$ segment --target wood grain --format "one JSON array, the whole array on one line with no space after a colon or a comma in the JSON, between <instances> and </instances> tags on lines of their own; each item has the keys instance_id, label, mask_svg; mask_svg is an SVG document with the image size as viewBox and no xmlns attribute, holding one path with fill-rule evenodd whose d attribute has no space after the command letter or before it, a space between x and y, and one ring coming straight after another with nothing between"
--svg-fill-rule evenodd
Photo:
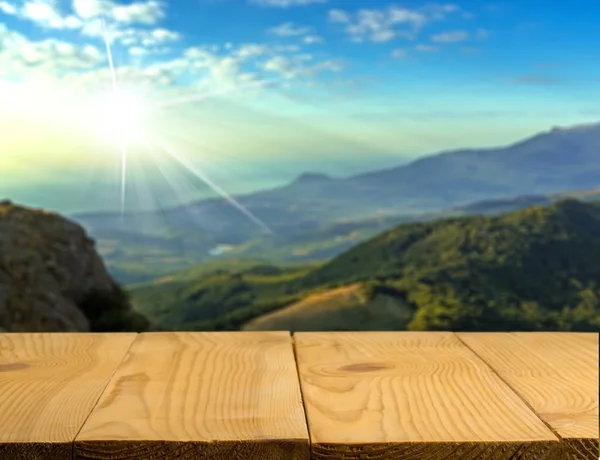
<instances>
[{"instance_id":1,"label":"wood grain","mask_svg":"<svg viewBox=\"0 0 600 460\"><path fill-rule=\"evenodd\" d=\"M133 341L136 334L49 333L0 334L0 459L21 460L61 460L72 459L72 442Z\"/></svg>"},{"instance_id":2,"label":"wood grain","mask_svg":"<svg viewBox=\"0 0 600 460\"><path fill-rule=\"evenodd\" d=\"M459 338L493 368L503 380L508 383L559 436L565 440L564 459L599 459L600 455L598 444L599 427L598 391L599 385L598 372L599 364L598 345L598 333L543 333L470 333L458 334Z\"/></svg>"},{"instance_id":3,"label":"wood grain","mask_svg":"<svg viewBox=\"0 0 600 460\"><path fill-rule=\"evenodd\" d=\"M75 459L143 460L148 459L197 459L272 460L278 459L308 460L310 453L308 434L290 336L287 332L209 332L205 333L149 333L139 335L126 360L117 372L75 442Z\"/></svg>"},{"instance_id":4,"label":"wood grain","mask_svg":"<svg viewBox=\"0 0 600 460\"><path fill-rule=\"evenodd\" d=\"M333 333L296 333L294 337L301 384L311 437L313 458L326 460L341 459L397 460L488 459L559 459L561 451L560 441L511 389L479 358L451 333L410 332L337 332Z\"/></svg>"}]
</instances>

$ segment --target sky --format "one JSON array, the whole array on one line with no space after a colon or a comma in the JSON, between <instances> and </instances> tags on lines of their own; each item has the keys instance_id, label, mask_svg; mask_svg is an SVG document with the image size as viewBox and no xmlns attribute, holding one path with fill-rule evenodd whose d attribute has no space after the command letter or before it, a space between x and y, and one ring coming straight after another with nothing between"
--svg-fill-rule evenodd
<instances>
[{"instance_id":1,"label":"sky","mask_svg":"<svg viewBox=\"0 0 600 460\"><path fill-rule=\"evenodd\" d=\"M481 0L436 3L416 1L358 0L147 0L0 0L0 196L28 206L43 207L67 213L87 210L148 209L220 194L239 193L283 184L304 171L321 171L338 177L401 164L419 156L464 147L486 147L506 145L552 127L597 121L600 78L597 23L600 5L589 1L584 8L563 0L548 3L535 0L488 2Z\"/></svg>"}]
</instances>

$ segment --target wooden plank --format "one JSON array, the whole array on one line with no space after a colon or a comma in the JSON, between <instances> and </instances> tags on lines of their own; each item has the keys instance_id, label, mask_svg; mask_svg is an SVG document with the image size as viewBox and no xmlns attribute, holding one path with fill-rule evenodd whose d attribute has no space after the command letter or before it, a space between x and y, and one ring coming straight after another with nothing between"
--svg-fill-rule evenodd
<instances>
[{"instance_id":1,"label":"wooden plank","mask_svg":"<svg viewBox=\"0 0 600 460\"><path fill-rule=\"evenodd\" d=\"M73 440L135 338L136 334L48 333L0 333L0 459L53 460L71 459Z\"/></svg>"},{"instance_id":2,"label":"wooden plank","mask_svg":"<svg viewBox=\"0 0 600 460\"><path fill-rule=\"evenodd\" d=\"M321 460L366 458L370 460L465 459L560 459L560 441L510 388L480 359L451 333L413 332L351 332L294 334L301 385L312 444L313 459Z\"/></svg>"},{"instance_id":3,"label":"wooden plank","mask_svg":"<svg viewBox=\"0 0 600 460\"><path fill-rule=\"evenodd\" d=\"M308 460L310 453L308 434L290 336L288 332L222 332L178 333L146 333L139 336L126 360L117 372L75 442L75 459L145 460L162 458L195 459L270 460L281 459Z\"/></svg>"},{"instance_id":4,"label":"wooden plank","mask_svg":"<svg viewBox=\"0 0 600 460\"><path fill-rule=\"evenodd\" d=\"M599 342L597 333L512 333L508 334L496 333L470 333L458 334L459 338L493 368L504 381L508 383L559 436L563 438L567 447L564 458L597 460L600 456L598 444L599 433L598 378L599 359L598 350Z\"/></svg>"}]
</instances>

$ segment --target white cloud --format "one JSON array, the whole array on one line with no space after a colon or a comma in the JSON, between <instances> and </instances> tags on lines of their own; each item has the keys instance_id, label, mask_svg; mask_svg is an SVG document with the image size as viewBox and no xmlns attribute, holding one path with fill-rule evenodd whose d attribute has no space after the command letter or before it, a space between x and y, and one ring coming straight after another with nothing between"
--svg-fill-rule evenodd
<instances>
[{"instance_id":1,"label":"white cloud","mask_svg":"<svg viewBox=\"0 0 600 460\"><path fill-rule=\"evenodd\" d=\"M71 43L53 39L35 42L16 32L10 32L0 23L0 74L19 80L29 80L34 74L77 89L96 91L111 85L111 75L102 41L104 30L102 19L106 20L106 29L110 42L124 47L127 54L125 63L120 57L115 60L118 84L152 88L174 92L187 90L213 92L235 90L249 85L261 88L279 86L293 78L301 78L301 83L311 84L321 72L339 72L342 64L334 60L318 60L311 54L302 52L301 45L322 43L323 39L310 28L287 22L268 31L275 36L296 38L292 42L269 45L258 43L200 45L177 51L179 55L174 57L169 56L177 50L170 44L181 39L180 33L154 25L165 16L164 3L156 0L140 0L125 4L120 0L72 0L73 14L69 16L57 9L58 0L23 0L22 8L15 9L15 14L46 27L77 29L82 39L93 38L95 46ZM0 0L1 9L11 11L14 0Z\"/></svg>"},{"instance_id":2,"label":"white cloud","mask_svg":"<svg viewBox=\"0 0 600 460\"><path fill-rule=\"evenodd\" d=\"M322 4L327 2L327 0L249 0L249 3L264 7L272 7L287 8L295 6L304 6L312 4Z\"/></svg>"},{"instance_id":3,"label":"white cloud","mask_svg":"<svg viewBox=\"0 0 600 460\"><path fill-rule=\"evenodd\" d=\"M313 56L305 54L294 58L279 56L272 57L263 64L264 70L276 73L287 79L298 78L310 78L324 71L338 72L342 70L342 64L333 60L329 60L310 65L305 62L312 60Z\"/></svg>"},{"instance_id":4,"label":"white cloud","mask_svg":"<svg viewBox=\"0 0 600 460\"><path fill-rule=\"evenodd\" d=\"M175 80L183 71L183 69L173 66L157 64L145 67L135 66L119 66L116 70L117 77L120 85L134 87L139 90L146 89L154 89L162 87L167 88L175 85ZM95 70L83 73L74 73L67 75L65 79L71 84L85 90L86 89L96 91L100 88L110 88L112 80L111 71L106 67Z\"/></svg>"},{"instance_id":5,"label":"white cloud","mask_svg":"<svg viewBox=\"0 0 600 460\"><path fill-rule=\"evenodd\" d=\"M17 33L17 32L9 30L5 24L1 23L0 24L0 44L3 45L7 42L8 39L14 35L21 35Z\"/></svg>"},{"instance_id":6,"label":"white cloud","mask_svg":"<svg viewBox=\"0 0 600 460\"><path fill-rule=\"evenodd\" d=\"M303 38L303 42L306 44L319 44L324 42L323 38L319 36L315 35L308 35Z\"/></svg>"},{"instance_id":7,"label":"white cloud","mask_svg":"<svg viewBox=\"0 0 600 460\"><path fill-rule=\"evenodd\" d=\"M235 86L238 77L242 72L242 62L234 56L226 56L215 60L210 66L209 69L211 75L215 81L228 86Z\"/></svg>"},{"instance_id":8,"label":"white cloud","mask_svg":"<svg viewBox=\"0 0 600 460\"><path fill-rule=\"evenodd\" d=\"M314 60L314 56L312 54L308 53L304 53L302 54L296 55L295 58L298 61L310 61Z\"/></svg>"},{"instance_id":9,"label":"white cloud","mask_svg":"<svg viewBox=\"0 0 600 460\"><path fill-rule=\"evenodd\" d=\"M399 49L395 49L391 52L391 56L394 58L402 58L407 56L407 54L406 50L398 48Z\"/></svg>"},{"instance_id":10,"label":"white cloud","mask_svg":"<svg viewBox=\"0 0 600 460\"><path fill-rule=\"evenodd\" d=\"M164 48L157 48L177 41L181 39L181 35L177 32L161 27L152 29L140 28L131 25L125 26L113 22L106 25L107 37L111 43L117 43L129 48L147 47L147 52L143 53L138 50L133 51L133 54L140 56L142 54L159 54L163 52ZM84 36L92 37L96 39L104 39L104 28L100 19L89 19L84 22L81 32Z\"/></svg>"},{"instance_id":11,"label":"white cloud","mask_svg":"<svg viewBox=\"0 0 600 460\"><path fill-rule=\"evenodd\" d=\"M141 57L146 56L150 54L147 48L135 46L133 46L128 49L129 54L132 56L137 57Z\"/></svg>"},{"instance_id":12,"label":"white cloud","mask_svg":"<svg viewBox=\"0 0 600 460\"><path fill-rule=\"evenodd\" d=\"M342 10L336 9L334 9L329 11L329 20L332 22L343 23L347 23L351 21L351 16L346 12Z\"/></svg>"},{"instance_id":13,"label":"white cloud","mask_svg":"<svg viewBox=\"0 0 600 460\"><path fill-rule=\"evenodd\" d=\"M179 40L181 37L179 33L162 28L158 28L151 30L128 28L129 29L117 30L113 36L113 39L126 46L142 46L149 47L161 45Z\"/></svg>"},{"instance_id":14,"label":"white cloud","mask_svg":"<svg viewBox=\"0 0 600 460\"><path fill-rule=\"evenodd\" d=\"M273 48L275 52L282 53L291 53L298 52L301 50L300 46L296 45L277 45Z\"/></svg>"},{"instance_id":15,"label":"white cloud","mask_svg":"<svg viewBox=\"0 0 600 460\"><path fill-rule=\"evenodd\" d=\"M73 4L72 4L74 12L82 19L91 19L108 13L111 5L110 2L103 0L73 0Z\"/></svg>"},{"instance_id":16,"label":"white cloud","mask_svg":"<svg viewBox=\"0 0 600 460\"><path fill-rule=\"evenodd\" d=\"M111 82L111 75L107 63L104 49L87 44L82 45L51 39L34 42L18 32L9 30L0 23L0 74L16 80L28 81L33 78L65 83L69 85L74 85L80 89L97 91L102 85L109 86ZM168 87L175 84L176 77L186 71L184 63L166 61L146 66L118 66L116 70L120 83L154 88L163 86ZM165 48L132 47L128 50L131 57L139 58L149 53L155 54L165 52ZM147 37L164 37L161 33L150 34Z\"/></svg>"},{"instance_id":17,"label":"white cloud","mask_svg":"<svg viewBox=\"0 0 600 460\"><path fill-rule=\"evenodd\" d=\"M282 85L281 79L288 80L295 78L302 78L302 83L309 83L319 74L323 72L337 72L341 70L341 63L331 60L315 61L314 56L308 53L295 53L296 49L292 50L286 49L289 54L284 55L278 54L281 50L254 43L240 45L233 49L227 54L221 54L204 47L192 47L185 50L180 58L171 61L172 68L176 68L183 72L189 72L188 76L195 82L194 86L203 90L212 91L228 90L237 88L250 86L263 88L277 84Z\"/></svg>"},{"instance_id":18,"label":"white cloud","mask_svg":"<svg viewBox=\"0 0 600 460\"><path fill-rule=\"evenodd\" d=\"M467 31L460 30L456 31L452 31L436 34L431 37L432 42L437 43L455 43L459 42L464 41L469 38L469 34Z\"/></svg>"},{"instance_id":19,"label":"white cloud","mask_svg":"<svg viewBox=\"0 0 600 460\"><path fill-rule=\"evenodd\" d=\"M142 40L142 44L149 46L179 40L180 38L180 34L176 32L168 30L164 28L158 28L150 31L149 36L144 40Z\"/></svg>"},{"instance_id":20,"label":"white cloud","mask_svg":"<svg viewBox=\"0 0 600 460\"><path fill-rule=\"evenodd\" d=\"M8 15L13 15L17 14L17 8L13 4L6 1L0 1L0 11Z\"/></svg>"},{"instance_id":21,"label":"white cloud","mask_svg":"<svg viewBox=\"0 0 600 460\"><path fill-rule=\"evenodd\" d=\"M258 44L243 44L240 48L235 51L236 55L242 58L246 58L251 57L267 55L270 51L266 46Z\"/></svg>"},{"instance_id":22,"label":"white cloud","mask_svg":"<svg viewBox=\"0 0 600 460\"><path fill-rule=\"evenodd\" d=\"M283 75L290 78L295 75L294 70L294 66L291 59L281 56L275 56L267 61L264 65L263 68L268 71L274 71Z\"/></svg>"},{"instance_id":23,"label":"white cloud","mask_svg":"<svg viewBox=\"0 0 600 460\"><path fill-rule=\"evenodd\" d=\"M118 22L128 24L133 23L154 24L165 16L162 4L155 0L150 0L143 2L137 2L127 5L115 5L112 10L112 17Z\"/></svg>"},{"instance_id":24,"label":"white cloud","mask_svg":"<svg viewBox=\"0 0 600 460\"><path fill-rule=\"evenodd\" d=\"M80 19L72 15L65 15L60 12L53 0L27 0L19 7L6 1L0 1L0 11L9 15L14 15L33 22L42 27L54 29L76 29L82 26Z\"/></svg>"},{"instance_id":25,"label":"white cloud","mask_svg":"<svg viewBox=\"0 0 600 460\"><path fill-rule=\"evenodd\" d=\"M447 14L462 12L463 17L467 13L462 11L462 10L458 5L454 4L442 4L432 3L423 7L422 10L431 20L439 21L444 19L449 15Z\"/></svg>"},{"instance_id":26,"label":"white cloud","mask_svg":"<svg viewBox=\"0 0 600 460\"><path fill-rule=\"evenodd\" d=\"M312 29L308 27L295 26L293 22L288 22L280 25L276 27L271 28L268 32L274 35L281 37L290 37L308 34L310 33Z\"/></svg>"},{"instance_id":27,"label":"white cloud","mask_svg":"<svg viewBox=\"0 0 600 460\"><path fill-rule=\"evenodd\" d=\"M154 24L165 17L164 4L156 0L150 0L134 2L126 5L119 4L111 0L73 0L73 8L76 14L82 19L88 20L103 16L122 24L131 24L135 23L148 24Z\"/></svg>"},{"instance_id":28,"label":"white cloud","mask_svg":"<svg viewBox=\"0 0 600 460\"><path fill-rule=\"evenodd\" d=\"M420 52L435 52L439 51L439 47L433 45L421 44L420 44L415 46L415 50L416 50Z\"/></svg>"},{"instance_id":29,"label":"white cloud","mask_svg":"<svg viewBox=\"0 0 600 460\"><path fill-rule=\"evenodd\" d=\"M387 42L399 37L410 39L415 39L420 30L428 23L445 19L448 14L460 11L458 6L451 4L431 4L419 9L405 8L393 5L382 9L361 9L354 13L338 9L329 10L329 18L330 22L347 24L345 29L352 41L359 42L369 41L374 42Z\"/></svg>"},{"instance_id":30,"label":"white cloud","mask_svg":"<svg viewBox=\"0 0 600 460\"><path fill-rule=\"evenodd\" d=\"M489 37L489 31L486 30L486 29L478 28L475 34L476 39L479 40L484 40Z\"/></svg>"},{"instance_id":31,"label":"white cloud","mask_svg":"<svg viewBox=\"0 0 600 460\"><path fill-rule=\"evenodd\" d=\"M396 7L392 7L389 11L389 21L393 24L410 24L416 27L420 27L424 25L429 20L425 14L415 11L403 8Z\"/></svg>"},{"instance_id":32,"label":"white cloud","mask_svg":"<svg viewBox=\"0 0 600 460\"><path fill-rule=\"evenodd\" d=\"M374 42L386 42L391 40L400 35L406 35L406 30L401 32L397 30L397 26L404 25L408 27L410 31L420 28L427 20L425 16L420 13L402 8L396 7L391 7L386 10L364 9L358 11L353 18L347 13L340 10L331 10L329 17L333 22L342 22L347 24L346 31L354 42L361 42L368 40Z\"/></svg>"},{"instance_id":33,"label":"white cloud","mask_svg":"<svg viewBox=\"0 0 600 460\"><path fill-rule=\"evenodd\" d=\"M95 68L105 61L105 56L97 47L90 45L78 45L54 39L49 39L38 41L32 41L16 31L11 31L0 24L0 35L2 46L0 50L0 69L4 75L22 78L36 73L49 77L60 78L67 73Z\"/></svg>"},{"instance_id":34,"label":"white cloud","mask_svg":"<svg viewBox=\"0 0 600 460\"><path fill-rule=\"evenodd\" d=\"M230 55L219 55L205 47L191 47L184 51L182 58L172 61L173 67L187 71L194 75L197 82L196 86L216 91L233 89L241 85L247 85L251 82L259 83L261 78L245 70L245 66L250 59L258 57L268 52L267 48L252 44L246 44L233 51Z\"/></svg>"},{"instance_id":35,"label":"white cloud","mask_svg":"<svg viewBox=\"0 0 600 460\"><path fill-rule=\"evenodd\" d=\"M155 23L165 16L163 4L156 0L137 1L127 5L123 5L110 0L73 0L72 6L75 15L65 14L58 9L56 0L27 0L19 7L5 0L0 0L0 11L6 14L14 15L33 22L41 27L53 29L82 29L85 35L92 36L101 36L101 27L98 19L102 16L110 22L123 25L128 25L137 23L149 25Z\"/></svg>"}]
</instances>

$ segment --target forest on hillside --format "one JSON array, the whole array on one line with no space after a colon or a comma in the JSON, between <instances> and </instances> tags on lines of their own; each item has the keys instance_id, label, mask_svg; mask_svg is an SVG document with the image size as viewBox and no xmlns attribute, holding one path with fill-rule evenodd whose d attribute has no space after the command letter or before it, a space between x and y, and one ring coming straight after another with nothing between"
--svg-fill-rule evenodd
<instances>
[{"instance_id":1,"label":"forest on hillside","mask_svg":"<svg viewBox=\"0 0 600 460\"><path fill-rule=\"evenodd\" d=\"M357 246L328 262L319 265L278 267L264 264L238 270L223 268L192 279L174 278L135 287L130 293L134 307L162 327L186 330L237 330L253 319L284 308L312 294L359 283L367 300L383 295L401 302L412 312L409 321L389 324L389 329L479 331L525 330L600 331L600 204L567 199L546 207L538 206L496 216L470 216L401 225ZM341 321L336 330L357 329L361 326ZM360 305L366 316L370 314L368 301Z\"/></svg>"}]
</instances>

